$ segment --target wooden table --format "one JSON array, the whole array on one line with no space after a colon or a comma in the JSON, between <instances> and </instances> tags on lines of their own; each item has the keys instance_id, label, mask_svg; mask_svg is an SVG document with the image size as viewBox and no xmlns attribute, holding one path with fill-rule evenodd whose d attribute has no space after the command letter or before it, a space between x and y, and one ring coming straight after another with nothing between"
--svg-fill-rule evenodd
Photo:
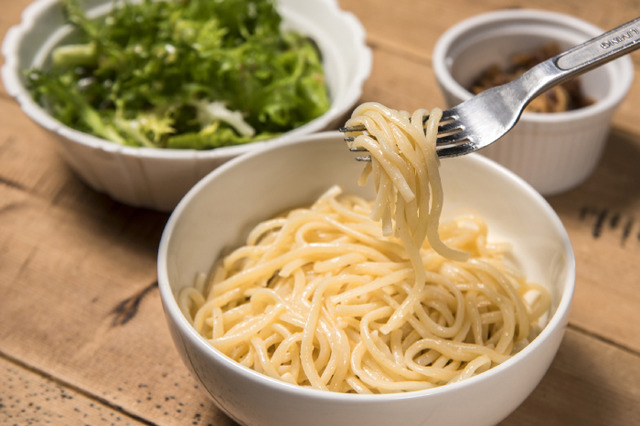
<instances>
[{"instance_id":1,"label":"wooden table","mask_svg":"<svg viewBox=\"0 0 640 426\"><path fill-rule=\"evenodd\" d=\"M179 359L166 327L156 283L156 255L159 239L168 214L132 208L116 202L86 187L67 167L56 153L50 136L32 123L1 87L0 92L0 423L218 425L233 424L213 404ZM569 327L559 352L547 375L523 405L504 421L503 425L640 425L640 267L640 95L640 77L616 114L604 157L591 179L573 191L549 198L569 232L578 261L577 286ZM612 28L635 16L640 8L637 0L628 0L614 4L604 0L482 0L339 0L342 7L355 13L365 26L374 55L373 71L361 98L408 110L444 105L429 60L436 39L445 29L462 19L486 11L517 6L539 8L574 14L604 28ZM17 22L28 0L1 0L0 37ZM632 55L637 70L640 66L640 53Z\"/></svg>"}]
</instances>

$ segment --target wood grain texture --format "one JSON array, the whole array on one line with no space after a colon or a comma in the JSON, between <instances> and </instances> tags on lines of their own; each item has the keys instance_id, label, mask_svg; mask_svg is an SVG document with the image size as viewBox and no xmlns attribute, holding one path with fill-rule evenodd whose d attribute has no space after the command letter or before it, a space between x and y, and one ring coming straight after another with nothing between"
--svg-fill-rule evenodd
<instances>
[{"instance_id":1,"label":"wood grain texture","mask_svg":"<svg viewBox=\"0 0 640 426\"><path fill-rule=\"evenodd\" d=\"M234 424L208 398L179 358L167 331L156 283L156 254L160 236L168 215L122 205L88 188L71 172L56 153L51 136L27 119L0 83L0 342L0 423L216 425ZM548 199L568 229L578 264L577 287L568 330L554 363L534 393L501 425L633 425L640 419L640 290L638 281L640 252L640 86L638 79L613 119L613 127L603 159L589 180L574 190ZM392 107L410 110L444 104L430 65L431 51L439 34L459 20L485 11L514 7L531 7L574 14L606 29L618 25L640 9L638 0L620 0L612 9L602 0L535 1L495 0L451 0L444 2L412 0L339 0L341 6L357 15L365 27L374 53L373 72L364 89L361 101L378 101ZM29 0L4 1L0 22L0 38L16 23ZM637 70L640 66L639 53L632 55Z\"/></svg>"},{"instance_id":2,"label":"wood grain texture","mask_svg":"<svg viewBox=\"0 0 640 426\"><path fill-rule=\"evenodd\" d=\"M640 368L638 368L638 354L604 341L597 336L589 335L571 326L566 333L558 353L550 369L532 395L510 416L501 423L502 426L512 426L536 425L555 426L572 425L595 426L599 425L620 426L636 424L640 416Z\"/></svg>"},{"instance_id":3,"label":"wood grain texture","mask_svg":"<svg viewBox=\"0 0 640 426\"><path fill-rule=\"evenodd\" d=\"M55 379L0 358L0 420L5 424L25 425L30 424L59 424L70 423L128 425L143 425L147 423L124 413L117 407L111 407L108 402L98 403L94 397L85 395L82 391L68 387L60 383Z\"/></svg>"}]
</instances>

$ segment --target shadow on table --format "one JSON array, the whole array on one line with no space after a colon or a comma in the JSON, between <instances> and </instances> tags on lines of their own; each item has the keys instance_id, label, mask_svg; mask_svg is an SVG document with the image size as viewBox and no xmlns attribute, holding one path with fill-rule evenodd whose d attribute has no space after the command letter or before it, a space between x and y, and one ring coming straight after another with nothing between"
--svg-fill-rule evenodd
<instances>
[{"instance_id":1,"label":"shadow on table","mask_svg":"<svg viewBox=\"0 0 640 426\"><path fill-rule=\"evenodd\" d=\"M533 393L515 412L502 422L499 426L522 425L536 425L555 426L578 425L585 426L606 424L612 426L625 424L616 416L625 409L620 402L620 394L624 390L617 390L615 376L608 371L611 367L603 358L602 353L607 351L603 342L570 328L567 332L557 355L548 372ZM540 413L544 413L542 420Z\"/></svg>"},{"instance_id":2,"label":"shadow on table","mask_svg":"<svg viewBox=\"0 0 640 426\"><path fill-rule=\"evenodd\" d=\"M549 201L559 213L591 206L606 207L613 210L623 211L630 205L635 205L640 198L640 140L632 134L615 128L610 135L601 160L591 176L582 184L576 188L566 193L548 197Z\"/></svg>"}]
</instances>

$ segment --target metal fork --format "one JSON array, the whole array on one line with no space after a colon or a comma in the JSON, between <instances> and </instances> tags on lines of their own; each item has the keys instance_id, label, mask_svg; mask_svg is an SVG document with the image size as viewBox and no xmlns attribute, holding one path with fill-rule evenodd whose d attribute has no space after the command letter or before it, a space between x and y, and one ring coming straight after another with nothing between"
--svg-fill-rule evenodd
<instances>
[{"instance_id":1,"label":"metal fork","mask_svg":"<svg viewBox=\"0 0 640 426\"><path fill-rule=\"evenodd\" d=\"M640 47L640 17L540 63L526 72L519 78L508 83L488 89L460 104L443 112L439 127L436 149L439 157L453 157L469 153L485 147L504 136L517 122L528 103L540 94L566 80L609 62ZM367 131L362 125L354 127L341 127L340 131L346 133ZM371 161L370 155L355 158L361 161ZM344 140L351 143L355 138L347 135ZM356 146L349 148L353 151L366 151ZM423 119L425 124L428 116Z\"/></svg>"}]
</instances>

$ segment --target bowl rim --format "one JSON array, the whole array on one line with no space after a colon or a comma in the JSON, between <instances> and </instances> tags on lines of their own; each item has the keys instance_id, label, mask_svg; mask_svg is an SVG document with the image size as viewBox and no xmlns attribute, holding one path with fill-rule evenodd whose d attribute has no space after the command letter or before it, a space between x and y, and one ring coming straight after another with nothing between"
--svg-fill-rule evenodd
<instances>
[{"instance_id":1,"label":"bowl rim","mask_svg":"<svg viewBox=\"0 0 640 426\"><path fill-rule=\"evenodd\" d=\"M0 70L1 77L7 93L17 101L24 113L38 125L60 137L81 145L108 153L140 158L161 159L171 158L180 159L202 158L211 159L225 159L239 155L274 141L282 141L297 137L302 134L321 131L348 111L361 97L364 84L370 75L372 68L372 51L366 43L366 32L361 22L353 13L340 8L337 0L314 0L325 5L331 13L345 22L344 27L350 31L354 45L359 46L357 64L354 74L350 76L347 90L332 96L330 107L324 114L298 127L273 138L239 145L226 146L207 150L125 146L69 127L54 118L33 99L23 83L21 76L22 71L19 67L19 54L25 35L37 28L37 21L44 18L50 9L58 6L60 0L36 0L28 5L22 12L21 21L8 30L2 43L1 50L5 62Z\"/></svg>"},{"instance_id":2,"label":"bowl rim","mask_svg":"<svg viewBox=\"0 0 640 426\"><path fill-rule=\"evenodd\" d=\"M491 25L495 27L511 23L515 20L524 21L528 23L542 25L546 24L586 34L592 37L602 34L606 31L593 24L572 15L546 10L526 8L522 9L507 9L488 12L473 16L456 23L441 35L434 46L432 63L436 77L442 87L451 92L458 98L465 100L471 98L472 94L454 79L450 72L447 64L449 51L456 42L464 37L469 37L477 30ZM623 100L630 88L634 78L634 70L631 58L627 54L605 65L612 80L611 89L603 98L591 105L570 111L551 113L538 113L524 112L520 120L535 123L550 123L563 122L578 118L582 119L596 116L614 108ZM527 34L527 30L522 30L522 34Z\"/></svg>"},{"instance_id":3,"label":"bowl rim","mask_svg":"<svg viewBox=\"0 0 640 426\"><path fill-rule=\"evenodd\" d=\"M528 356L559 330L563 331L566 326L575 288L576 274L575 255L567 232L561 220L546 199L521 178L503 166L477 153L467 154L471 160L491 169L513 182L539 206L552 223L561 238L567 265L567 274L565 287L559 297L555 311L539 334L521 350L504 362L483 373L461 381L429 389L406 392L399 392L384 394L350 394L307 388L281 381L258 372L234 361L215 348L200 335L184 316L177 303L176 298L169 283L167 255L174 231L184 211L188 209L192 200L200 196L202 190L219 176L228 170L239 166L244 162L271 150L285 149L289 146L294 145L315 143L329 138L342 140L342 133L330 131L307 135L237 157L215 169L193 186L178 204L167 221L160 241L157 260L158 284L164 309L168 320L178 327L182 337L188 339L209 357L214 357L216 361L228 367L246 379L258 381L262 385L284 393L293 393L319 399L337 402L360 401L367 403L400 400L408 400L452 392L489 379Z\"/></svg>"}]
</instances>

